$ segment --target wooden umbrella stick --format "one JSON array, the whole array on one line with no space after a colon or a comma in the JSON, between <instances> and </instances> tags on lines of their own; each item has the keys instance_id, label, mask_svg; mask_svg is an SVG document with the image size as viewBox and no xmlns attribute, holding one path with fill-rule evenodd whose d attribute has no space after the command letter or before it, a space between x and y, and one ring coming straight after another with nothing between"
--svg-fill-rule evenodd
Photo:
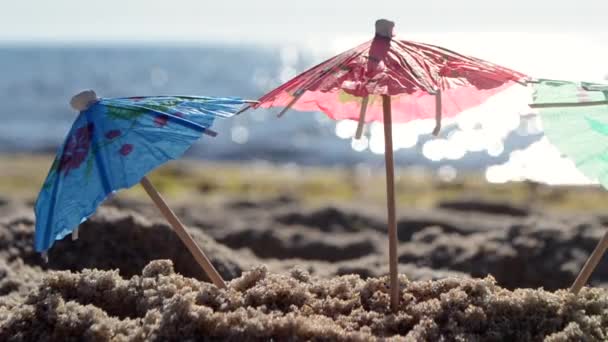
<instances>
[{"instance_id":1,"label":"wooden umbrella stick","mask_svg":"<svg viewBox=\"0 0 608 342\"><path fill-rule=\"evenodd\" d=\"M558 103L543 103L529 104L530 108L550 108L573 107L584 107L593 106L608 105L608 101L591 101L587 102L580 102Z\"/></svg>"},{"instance_id":2,"label":"wooden umbrella stick","mask_svg":"<svg viewBox=\"0 0 608 342\"><path fill-rule=\"evenodd\" d=\"M441 89L436 90L435 99L435 121L436 119L435 127L432 133L434 136L438 136L441 129L442 111L442 96Z\"/></svg>"},{"instance_id":3,"label":"wooden umbrella stick","mask_svg":"<svg viewBox=\"0 0 608 342\"><path fill-rule=\"evenodd\" d=\"M581 270L573 284L570 289L571 293L577 294L580 290L587 282L590 276L598 264L602 257L608 247L608 229L590 256Z\"/></svg>"},{"instance_id":4,"label":"wooden umbrella stick","mask_svg":"<svg viewBox=\"0 0 608 342\"><path fill-rule=\"evenodd\" d=\"M363 97L360 110L360 114L356 131L355 137L356 139L360 139L361 138L365 122L365 118L369 100L369 95L368 95L364 97Z\"/></svg>"},{"instance_id":5,"label":"wooden umbrella stick","mask_svg":"<svg viewBox=\"0 0 608 342\"><path fill-rule=\"evenodd\" d=\"M147 178L148 177L143 177L140 183L162 214L173 228L179 237L186 246L197 262L203 269L214 285L222 289L226 289L226 284L203 251L198 246L187 231L185 227L177 217L174 212L170 209L160 194Z\"/></svg>"},{"instance_id":6,"label":"wooden umbrella stick","mask_svg":"<svg viewBox=\"0 0 608 342\"><path fill-rule=\"evenodd\" d=\"M383 115L384 126L386 175L387 197L388 226L389 248L389 261L390 287L391 307L393 312L397 312L400 301L400 291L398 277L397 248L397 240L398 242L397 232L395 206L394 179L394 164L393 155L391 99L389 95L382 95Z\"/></svg>"},{"instance_id":7,"label":"wooden umbrella stick","mask_svg":"<svg viewBox=\"0 0 608 342\"><path fill-rule=\"evenodd\" d=\"M255 100L244 100L243 102L248 104L235 113L235 115L239 115L251 108L252 108L253 105L259 104L259 101Z\"/></svg>"},{"instance_id":8,"label":"wooden umbrella stick","mask_svg":"<svg viewBox=\"0 0 608 342\"><path fill-rule=\"evenodd\" d=\"M238 111L234 114L236 115L239 115L246 111L252 107L250 104L248 104L246 105Z\"/></svg>"},{"instance_id":9,"label":"wooden umbrella stick","mask_svg":"<svg viewBox=\"0 0 608 342\"><path fill-rule=\"evenodd\" d=\"M296 91L292 99L277 115L279 118L283 116L299 99L303 96L306 90L302 89Z\"/></svg>"},{"instance_id":10,"label":"wooden umbrella stick","mask_svg":"<svg viewBox=\"0 0 608 342\"><path fill-rule=\"evenodd\" d=\"M206 128L203 132L203 134L213 137L215 137L219 134L218 133L208 128Z\"/></svg>"}]
</instances>

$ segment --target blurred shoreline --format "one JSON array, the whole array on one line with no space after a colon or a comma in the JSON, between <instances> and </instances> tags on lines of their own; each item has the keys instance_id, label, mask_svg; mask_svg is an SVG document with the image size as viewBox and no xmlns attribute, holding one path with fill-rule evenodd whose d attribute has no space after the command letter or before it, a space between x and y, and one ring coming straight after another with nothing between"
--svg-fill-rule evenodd
<instances>
[{"instance_id":1,"label":"blurred shoreline","mask_svg":"<svg viewBox=\"0 0 608 342\"><path fill-rule=\"evenodd\" d=\"M330 203L350 204L382 210L385 200L384 165L328 166L303 166L292 163L272 163L264 161L208 161L196 159L181 159L167 164L152 172L149 176L171 201L181 202L193 199L236 198L255 199L288 196L296 197L308 204L326 204ZM564 212L595 214L601 214L608 204L608 193L598 185L549 185L527 181L496 184L487 182L483 174L479 172L466 172L447 178L420 167L396 167L396 191L398 207L427 209L439 206L444 202L456 201L467 202L487 202L545 212ZM0 196L31 201L35 199L54 157L50 154L0 154ZM145 194L138 186L118 193L126 198L145 198Z\"/></svg>"}]
</instances>

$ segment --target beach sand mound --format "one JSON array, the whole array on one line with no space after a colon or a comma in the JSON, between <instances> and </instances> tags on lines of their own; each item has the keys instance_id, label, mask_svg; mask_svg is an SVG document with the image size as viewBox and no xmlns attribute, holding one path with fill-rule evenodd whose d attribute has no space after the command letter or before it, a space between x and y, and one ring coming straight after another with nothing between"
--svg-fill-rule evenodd
<instances>
[{"instance_id":1,"label":"beach sand mound","mask_svg":"<svg viewBox=\"0 0 608 342\"><path fill-rule=\"evenodd\" d=\"M502 288L490 277L484 279L452 278L435 281L410 281L404 276L400 279L402 304L398 313L390 313L386 278L369 278L365 280L356 275L319 279L298 268L284 274L270 273L265 266L257 266L231 281L226 291L195 279L176 274L170 260L157 260L148 264L140 274L125 280L117 271L83 270L79 272L57 271L47 273L38 287L17 304L0 304L0 341L40 340L153 341L226 339L235 340L374 340L380 338L410 341L601 341L608 339L608 290L585 288L577 297L565 291L548 292L543 290L525 289L512 291Z\"/></svg>"}]
</instances>

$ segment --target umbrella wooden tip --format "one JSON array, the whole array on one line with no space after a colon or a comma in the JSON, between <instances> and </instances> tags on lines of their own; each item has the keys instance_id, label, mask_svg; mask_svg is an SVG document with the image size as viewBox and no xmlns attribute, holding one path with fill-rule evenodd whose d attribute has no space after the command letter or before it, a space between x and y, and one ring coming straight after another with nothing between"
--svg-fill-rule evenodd
<instances>
[{"instance_id":1,"label":"umbrella wooden tip","mask_svg":"<svg viewBox=\"0 0 608 342\"><path fill-rule=\"evenodd\" d=\"M432 133L432 134L434 137L438 137L441 130L441 128L439 125L435 127Z\"/></svg>"},{"instance_id":2,"label":"umbrella wooden tip","mask_svg":"<svg viewBox=\"0 0 608 342\"><path fill-rule=\"evenodd\" d=\"M376 35L384 37L391 38L394 36L393 31L395 24L395 23L389 20L385 19L378 19L375 23L375 31Z\"/></svg>"},{"instance_id":3,"label":"umbrella wooden tip","mask_svg":"<svg viewBox=\"0 0 608 342\"><path fill-rule=\"evenodd\" d=\"M73 96L70 102L71 107L80 112L86 110L94 103L98 101L98 98L94 90L85 90Z\"/></svg>"}]
</instances>

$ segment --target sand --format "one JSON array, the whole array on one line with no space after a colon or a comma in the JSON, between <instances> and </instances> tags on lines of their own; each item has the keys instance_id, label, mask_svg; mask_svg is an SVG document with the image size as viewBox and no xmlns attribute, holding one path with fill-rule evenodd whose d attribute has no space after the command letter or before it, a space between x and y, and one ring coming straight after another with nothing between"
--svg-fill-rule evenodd
<instances>
[{"instance_id":1,"label":"sand","mask_svg":"<svg viewBox=\"0 0 608 342\"><path fill-rule=\"evenodd\" d=\"M228 291L221 291L209 284L179 240L146 201L116 198L103 205L95 216L81 226L79 241L59 241L49 254L50 262L45 265L31 245L34 220L30 203L4 198L0 203L0 341L75 340L200 340L208 338L240 340L323 340L369 340L389 338L417 341L600 341L608 339L608 291L601 288L585 289L578 298L559 288L566 288L603 232L603 216L543 214L499 203L449 202L428 210L399 210L399 254L403 305L397 314L388 313L385 237L382 212L361 207L307 206L286 196L263 200L233 200L176 207L195 239L208 254L224 278L231 280ZM608 281L608 266L602 262L591 280L595 286Z\"/></svg>"},{"instance_id":2,"label":"sand","mask_svg":"<svg viewBox=\"0 0 608 342\"><path fill-rule=\"evenodd\" d=\"M402 305L398 313L388 312L387 277L362 279L356 275L343 276L325 280L314 278L306 271L295 268L288 274L272 274L263 266L255 268L230 282L228 290L219 290L212 285L175 274L170 260L156 260L147 265L140 274L124 280L116 271L84 270L78 273L58 271L48 273L37 288L20 303L0 305L0 341L36 340L155 341L220 339L240 341L251 340L314 340L372 341L378 338L408 341L601 341L608 337L608 293L600 289L586 289L577 297L566 291L548 292L541 290L524 289L509 291L497 285L492 277L477 280L451 278L435 281L410 281L403 275L400 280Z\"/></svg>"},{"instance_id":3,"label":"sand","mask_svg":"<svg viewBox=\"0 0 608 342\"><path fill-rule=\"evenodd\" d=\"M608 218L602 212L608 196L596 188L562 188L523 184L487 185L475 180L442 183L398 172L399 267L403 305L397 314L389 313L386 288L387 248L382 178L331 169L318 170L252 166L244 174L242 166L178 164L155 173L151 177L225 279L230 281L229 291L219 291L210 284L183 245L141 192L126 192L106 202L90 220L81 225L79 241L59 241L50 252L47 265L33 249L34 219L32 205L43 163L30 158L12 159L11 168L0 170L0 340L26 341L251 340L372 340L386 338L419 341L608 341L608 263L605 257L591 278L590 285L576 297L563 290L568 287L604 232Z\"/></svg>"}]
</instances>

